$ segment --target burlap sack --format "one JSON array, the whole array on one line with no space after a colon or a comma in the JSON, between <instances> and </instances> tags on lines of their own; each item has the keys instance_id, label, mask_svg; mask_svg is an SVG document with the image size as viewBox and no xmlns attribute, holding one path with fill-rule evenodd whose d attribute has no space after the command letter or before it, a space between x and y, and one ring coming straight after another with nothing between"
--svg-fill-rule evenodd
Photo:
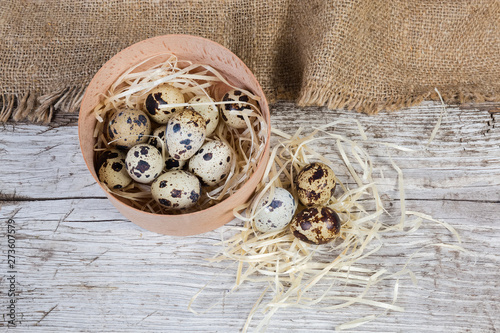
<instances>
[{"instance_id":1,"label":"burlap sack","mask_svg":"<svg viewBox=\"0 0 500 333\"><path fill-rule=\"evenodd\" d=\"M494 0L397 0L393 1L371 0L254 0L218 0L120 1L0 0L0 57L1 121L27 119L34 122L48 122L55 110L77 111L85 87L101 65L120 50L136 42L156 35L182 33L202 36L223 44L239 56L254 72L270 99L296 99L300 105L326 105L330 108L347 108L370 113L383 109L394 109L417 103L425 98L432 98L431 94L436 87L448 101L500 100L500 3Z\"/></svg>"}]
</instances>

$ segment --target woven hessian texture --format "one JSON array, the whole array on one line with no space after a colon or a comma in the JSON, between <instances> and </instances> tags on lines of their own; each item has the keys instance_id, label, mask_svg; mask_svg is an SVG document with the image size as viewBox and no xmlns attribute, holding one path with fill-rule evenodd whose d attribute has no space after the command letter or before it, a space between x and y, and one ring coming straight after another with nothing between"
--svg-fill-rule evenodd
<instances>
[{"instance_id":1,"label":"woven hessian texture","mask_svg":"<svg viewBox=\"0 0 500 333\"><path fill-rule=\"evenodd\" d=\"M237 0L215 1L198 0L142 1L120 1L0 0L0 121L25 120L32 122L48 122L55 111L73 112L77 110L85 88L99 68L112 56L129 45L154 36L179 33L203 36L226 46L242 59L254 73L271 101L278 99L294 99L300 105L326 105L330 108L345 108L371 113L384 109L391 110L418 103L424 99L436 98L432 94L436 87L448 102L500 100L500 2L492 0L397 0L393 1L371 0L297 0L255 1Z\"/></svg>"}]
</instances>

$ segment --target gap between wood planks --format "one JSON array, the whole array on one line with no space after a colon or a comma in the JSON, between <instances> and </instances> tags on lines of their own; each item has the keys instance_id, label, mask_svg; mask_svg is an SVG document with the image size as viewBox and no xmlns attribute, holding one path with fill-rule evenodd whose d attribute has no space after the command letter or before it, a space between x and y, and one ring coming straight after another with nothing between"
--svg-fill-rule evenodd
<instances>
[{"instance_id":1,"label":"gap between wood planks","mask_svg":"<svg viewBox=\"0 0 500 333\"><path fill-rule=\"evenodd\" d=\"M100 196L88 197L90 196L80 197L76 196L74 197L70 197L48 198L36 198L22 197L18 197L10 195L5 195L0 193L0 202L12 203L21 202L25 202L48 201L53 201L76 200L81 200L102 199L106 199L108 198L104 196Z\"/></svg>"},{"instance_id":2,"label":"gap between wood planks","mask_svg":"<svg viewBox=\"0 0 500 333\"><path fill-rule=\"evenodd\" d=\"M9 203L26 202L49 201L79 200L93 200L98 199L107 200L107 197L103 196L89 197L72 197L50 198L41 198L13 197L11 196L10 198L4 197L0 193L0 202ZM500 200L488 200L480 199L482 200L462 199L449 199L445 198L437 199L413 198L405 198L405 201L432 201L455 202L460 202L483 203L500 203ZM398 198L394 198L390 201L398 202L401 200Z\"/></svg>"}]
</instances>

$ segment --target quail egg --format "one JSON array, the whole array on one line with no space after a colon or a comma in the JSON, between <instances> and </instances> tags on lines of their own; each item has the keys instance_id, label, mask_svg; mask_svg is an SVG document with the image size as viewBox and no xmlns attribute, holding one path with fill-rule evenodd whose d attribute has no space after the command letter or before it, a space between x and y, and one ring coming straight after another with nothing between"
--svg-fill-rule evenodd
<instances>
[{"instance_id":1,"label":"quail egg","mask_svg":"<svg viewBox=\"0 0 500 333\"><path fill-rule=\"evenodd\" d=\"M298 213L292 220L290 224L290 228L294 236L303 241L313 244L325 244L336 238L340 232L340 219L335 211L327 207L309 207Z\"/></svg>"},{"instance_id":2,"label":"quail egg","mask_svg":"<svg viewBox=\"0 0 500 333\"><path fill-rule=\"evenodd\" d=\"M185 103L184 95L181 93L180 89L176 88L169 84L162 84L150 91L144 103L145 108L146 110L154 121L160 124L166 124L171 115L178 111L183 109L183 107L168 107L168 104L176 104Z\"/></svg>"},{"instance_id":3,"label":"quail egg","mask_svg":"<svg viewBox=\"0 0 500 333\"><path fill-rule=\"evenodd\" d=\"M163 146L166 148L165 134L166 130L166 125L162 125L164 126L157 127L153 132L150 138L149 139L148 144L154 146L159 150L161 151ZM163 141L164 145L162 145L161 141L162 143Z\"/></svg>"},{"instance_id":4,"label":"quail egg","mask_svg":"<svg viewBox=\"0 0 500 333\"><path fill-rule=\"evenodd\" d=\"M192 110L186 109L175 114L169 119L166 130L166 138L167 146L170 156L177 160L187 160L194 155L203 144L206 136L206 128L205 119L198 113Z\"/></svg>"},{"instance_id":5,"label":"quail egg","mask_svg":"<svg viewBox=\"0 0 500 333\"><path fill-rule=\"evenodd\" d=\"M219 120L219 112L217 107L215 104L207 105L195 105L198 103L208 103L214 101L210 97L203 95L195 96L187 103L194 104L190 106L193 110L199 113L206 121L206 136L209 137L215 130L218 124Z\"/></svg>"},{"instance_id":6,"label":"quail egg","mask_svg":"<svg viewBox=\"0 0 500 333\"><path fill-rule=\"evenodd\" d=\"M298 197L301 203L307 206L318 206L327 203L333 194L335 187L335 175L332 169L325 164L316 162L317 163L312 163L304 167L297 176L296 181Z\"/></svg>"},{"instance_id":7,"label":"quail egg","mask_svg":"<svg viewBox=\"0 0 500 333\"><path fill-rule=\"evenodd\" d=\"M155 129L153 133L153 137L151 137L148 143L158 148L159 151L162 152L162 145L159 141L164 141L165 156L164 171L173 170L178 170L183 168L187 161L182 161L173 159L168 152L165 139L166 124Z\"/></svg>"},{"instance_id":8,"label":"quail egg","mask_svg":"<svg viewBox=\"0 0 500 333\"><path fill-rule=\"evenodd\" d=\"M230 102L234 101L236 103L224 104L220 104L219 107L221 114L221 116L228 126L239 129L248 127L242 114L243 111L253 111L254 109L250 104L257 106L257 102L241 91L242 90L235 89L228 92L223 96L222 101L226 102Z\"/></svg>"},{"instance_id":9,"label":"quail egg","mask_svg":"<svg viewBox=\"0 0 500 333\"><path fill-rule=\"evenodd\" d=\"M201 185L197 177L187 171L179 170L172 171L168 171L157 178L151 185L151 193L154 200L167 209L177 209L188 208L196 204L200 197L201 193Z\"/></svg>"},{"instance_id":10,"label":"quail egg","mask_svg":"<svg viewBox=\"0 0 500 333\"><path fill-rule=\"evenodd\" d=\"M146 144L140 144L131 148L128 152L125 160L128 173L132 179L140 183L151 183L162 171L164 162L161 154L156 147Z\"/></svg>"},{"instance_id":11,"label":"quail egg","mask_svg":"<svg viewBox=\"0 0 500 333\"><path fill-rule=\"evenodd\" d=\"M125 153L117 149L106 149L100 156L98 160L98 177L101 182L107 185L108 188L113 189L119 189L123 188L127 186L133 181L127 172L125 165Z\"/></svg>"},{"instance_id":12,"label":"quail egg","mask_svg":"<svg viewBox=\"0 0 500 333\"><path fill-rule=\"evenodd\" d=\"M254 221L256 229L261 232L269 232L281 230L289 224L295 212L297 205L292 195L284 188L278 187L274 189L274 195L270 198L270 192L266 193L257 205L257 210L260 210L255 217Z\"/></svg>"},{"instance_id":13,"label":"quail egg","mask_svg":"<svg viewBox=\"0 0 500 333\"><path fill-rule=\"evenodd\" d=\"M108 138L111 142L111 145L121 149L127 149L137 144L146 142L148 140L148 136L151 132L151 122L147 115L143 111L130 109L125 109L114 113L111 117L108 126Z\"/></svg>"},{"instance_id":14,"label":"quail egg","mask_svg":"<svg viewBox=\"0 0 500 333\"><path fill-rule=\"evenodd\" d=\"M187 160L177 160L173 158L167 153L166 156L164 165L164 169L165 171L174 170L180 170L184 168L184 167L187 162Z\"/></svg>"},{"instance_id":15,"label":"quail egg","mask_svg":"<svg viewBox=\"0 0 500 333\"><path fill-rule=\"evenodd\" d=\"M205 143L195 154L189 161L188 170L200 178L203 183L210 186L216 185L225 179L230 171L232 154L231 148L224 142L220 140L213 140Z\"/></svg>"}]
</instances>

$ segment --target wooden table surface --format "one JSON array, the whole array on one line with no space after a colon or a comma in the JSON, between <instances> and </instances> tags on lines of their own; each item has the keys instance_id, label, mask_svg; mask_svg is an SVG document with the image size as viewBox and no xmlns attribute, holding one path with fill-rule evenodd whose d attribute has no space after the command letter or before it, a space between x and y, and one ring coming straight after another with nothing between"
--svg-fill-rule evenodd
<instances>
[{"instance_id":1,"label":"wooden table surface","mask_svg":"<svg viewBox=\"0 0 500 333\"><path fill-rule=\"evenodd\" d=\"M181 238L156 234L140 228L121 216L109 202L86 168L80 152L77 134L77 115L58 115L49 126L14 123L0 124L0 256L0 327L6 329L13 313L18 331L69 332L131 332L150 331L173 332L240 332L254 304L267 285L260 283L247 283L231 294L237 268L233 262L208 262L222 248L216 244L242 222L234 220L225 226L202 235ZM406 209L428 214L453 226L462 238L462 247L470 252L460 252L453 249L426 245L436 243L458 244L453 235L437 223L426 222L414 233L396 233L386 236L382 250L370 258L368 266L398 271L415 251L422 249L409 264L418 282L415 286L408 277L400 279L397 305L405 308L404 312L389 311L386 315L380 308L358 305L338 310L287 308L278 311L269 323L268 332L330 332L342 323L372 314L380 317L349 332L498 332L500 324L500 113L488 112L498 109L498 103L448 107L433 142L426 144L442 111L441 104L430 102L397 112L370 116L341 110L331 111L319 107L299 108L292 103L280 102L272 107L272 126L292 134L301 125L307 129L342 118L358 119L370 138L411 148L410 152L399 151L375 144L366 147L377 166L385 174L380 186L391 209L400 205L396 172L392 171L390 157L402 169L405 179ZM394 280L373 287L369 299L392 302ZM333 130L356 140L357 130L355 123L344 123ZM255 332L263 314L257 311L248 332ZM318 143L318 150L331 157L334 146ZM193 304L196 315L188 309L189 301L206 285ZM349 286L337 286L336 293L349 292ZM15 253L9 251L9 244L15 244ZM15 238L7 236L9 231L15 230Z\"/></svg>"}]
</instances>

